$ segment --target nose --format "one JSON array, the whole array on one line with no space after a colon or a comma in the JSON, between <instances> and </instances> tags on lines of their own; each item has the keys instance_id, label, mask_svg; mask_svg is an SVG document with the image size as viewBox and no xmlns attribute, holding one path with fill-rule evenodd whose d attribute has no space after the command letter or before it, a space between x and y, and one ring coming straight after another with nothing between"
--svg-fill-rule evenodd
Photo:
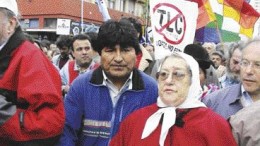
<instances>
[{"instance_id":1,"label":"nose","mask_svg":"<svg viewBox=\"0 0 260 146\"><path fill-rule=\"evenodd\" d=\"M116 54L114 61L119 62L121 62L123 60L122 53L120 49L117 49L116 52L115 56Z\"/></svg>"},{"instance_id":2,"label":"nose","mask_svg":"<svg viewBox=\"0 0 260 146\"><path fill-rule=\"evenodd\" d=\"M83 48L82 50L82 54L86 54L87 52L87 50Z\"/></svg>"},{"instance_id":3,"label":"nose","mask_svg":"<svg viewBox=\"0 0 260 146\"><path fill-rule=\"evenodd\" d=\"M173 75L171 74L169 74L165 81L167 83L172 83L173 77Z\"/></svg>"}]
</instances>

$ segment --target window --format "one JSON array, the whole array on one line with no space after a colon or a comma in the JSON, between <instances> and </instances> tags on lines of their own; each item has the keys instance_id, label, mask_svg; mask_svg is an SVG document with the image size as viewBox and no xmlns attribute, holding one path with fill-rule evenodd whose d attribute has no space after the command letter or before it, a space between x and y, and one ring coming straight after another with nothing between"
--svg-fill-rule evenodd
<instances>
[{"instance_id":1,"label":"window","mask_svg":"<svg viewBox=\"0 0 260 146\"><path fill-rule=\"evenodd\" d=\"M115 9L115 1L113 0L108 0L108 8L113 9Z\"/></svg>"},{"instance_id":2,"label":"window","mask_svg":"<svg viewBox=\"0 0 260 146\"><path fill-rule=\"evenodd\" d=\"M29 28L39 28L39 19L35 18L33 19L21 19L20 23L22 28L28 29Z\"/></svg>"},{"instance_id":3,"label":"window","mask_svg":"<svg viewBox=\"0 0 260 146\"><path fill-rule=\"evenodd\" d=\"M29 28L39 28L39 19L29 19Z\"/></svg>"},{"instance_id":4,"label":"window","mask_svg":"<svg viewBox=\"0 0 260 146\"><path fill-rule=\"evenodd\" d=\"M126 6L126 1L124 0L120 0L120 11L121 11L125 12Z\"/></svg>"},{"instance_id":5,"label":"window","mask_svg":"<svg viewBox=\"0 0 260 146\"><path fill-rule=\"evenodd\" d=\"M25 28L29 28L29 19L21 19L20 21L21 27L27 29Z\"/></svg>"},{"instance_id":6,"label":"window","mask_svg":"<svg viewBox=\"0 0 260 146\"><path fill-rule=\"evenodd\" d=\"M44 28L51 28L56 29L57 25L57 19L55 18L45 18L44 21Z\"/></svg>"}]
</instances>

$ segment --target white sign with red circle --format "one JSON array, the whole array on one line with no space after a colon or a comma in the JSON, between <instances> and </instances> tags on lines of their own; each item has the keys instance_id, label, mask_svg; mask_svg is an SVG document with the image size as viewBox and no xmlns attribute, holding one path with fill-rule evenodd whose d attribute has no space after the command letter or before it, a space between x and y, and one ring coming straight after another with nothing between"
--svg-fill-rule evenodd
<instances>
[{"instance_id":1,"label":"white sign with red circle","mask_svg":"<svg viewBox=\"0 0 260 146\"><path fill-rule=\"evenodd\" d=\"M176 51L183 51L184 47L188 44L193 43L194 38L195 34L197 20L198 14L198 7L197 3L192 2L183 0L172 1L164 0L150 0L150 9L152 29L154 41L155 51L155 59L159 59L167 55L171 52Z\"/></svg>"}]
</instances>

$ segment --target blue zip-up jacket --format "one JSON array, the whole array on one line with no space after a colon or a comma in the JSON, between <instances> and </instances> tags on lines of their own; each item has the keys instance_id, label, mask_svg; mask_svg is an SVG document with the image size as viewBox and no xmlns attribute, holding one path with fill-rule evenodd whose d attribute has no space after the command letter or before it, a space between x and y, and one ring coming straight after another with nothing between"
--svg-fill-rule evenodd
<instances>
[{"instance_id":1,"label":"blue zip-up jacket","mask_svg":"<svg viewBox=\"0 0 260 146\"><path fill-rule=\"evenodd\" d=\"M102 70L103 69L99 68L91 72L82 75L75 79L65 99L65 107L66 117L64 130L59 143L60 146L73 146L77 145L84 146L104 146L108 145L109 141L114 134L118 131L119 125L123 119L127 117L131 113L136 110L145 106L155 103L158 96L158 89L156 81L151 77L140 71L136 69L133 70L133 74L132 81L133 86L131 90L124 91L120 97L114 109L113 106L108 87L103 85L103 77Z\"/></svg>"}]
</instances>

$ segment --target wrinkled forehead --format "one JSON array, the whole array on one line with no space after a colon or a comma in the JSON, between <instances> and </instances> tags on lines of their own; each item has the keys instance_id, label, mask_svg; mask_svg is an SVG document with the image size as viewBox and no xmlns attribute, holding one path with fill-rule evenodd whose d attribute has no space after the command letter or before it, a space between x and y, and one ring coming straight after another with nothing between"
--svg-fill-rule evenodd
<instances>
[{"instance_id":1,"label":"wrinkled forehead","mask_svg":"<svg viewBox=\"0 0 260 146\"><path fill-rule=\"evenodd\" d=\"M188 65L185 59L180 56L170 56L166 58L162 63L161 70L181 70L185 71L189 70L188 67Z\"/></svg>"},{"instance_id":2,"label":"wrinkled forehead","mask_svg":"<svg viewBox=\"0 0 260 146\"><path fill-rule=\"evenodd\" d=\"M244 49L242 51L242 55L249 53L257 53L257 55L260 51L260 40L258 41L254 41L250 42L244 46Z\"/></svg>"},{"instance_id":3,"label":"wrinkled forehead","mask_svg":"<svg viewBox=\"0 0 260 146\"><path fill-rule=\"evenodd\" d=\"M260 40L258 41L254 41L246 45L243 51L243 53L248 51L248 49L251 53L251 51L254 52L259 53L260 51Z\"/></svg>"},{"instance_id":4,"label":"wrinkled forehead","mask_svg":"<svg viewBox=\"0 0 260 146\"><path fill-rule=\"evenodd\" d=\"M246 46L242 52L242 59L252 60L253 62L253 60L256 61L260 61L260 56L259 58L260 54L260 41L256 41L258 42L253 42Z\"/></svg>"}]
</instances>

